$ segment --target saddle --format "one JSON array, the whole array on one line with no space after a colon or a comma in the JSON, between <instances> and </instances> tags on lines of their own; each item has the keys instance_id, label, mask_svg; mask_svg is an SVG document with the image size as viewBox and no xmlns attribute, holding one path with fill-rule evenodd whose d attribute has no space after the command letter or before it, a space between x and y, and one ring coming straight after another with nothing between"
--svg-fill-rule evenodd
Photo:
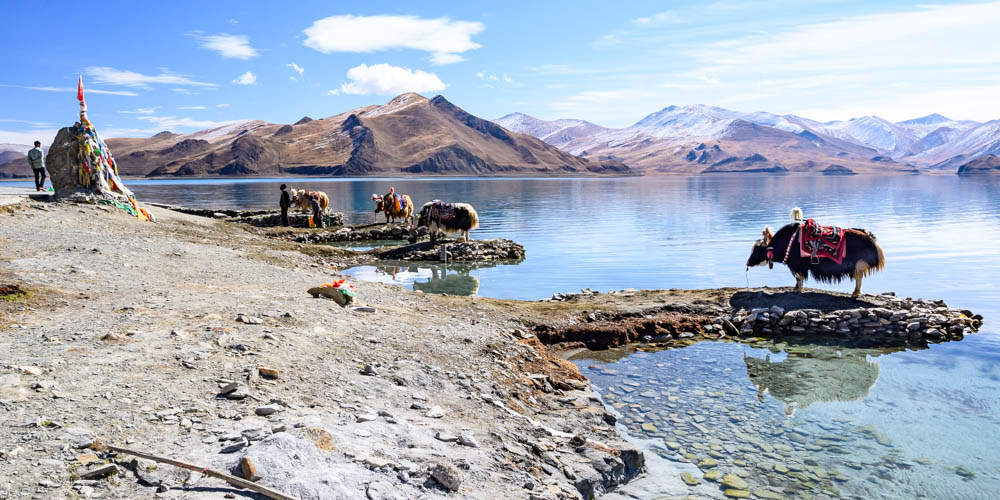
<instances>
[{"instance_id":1,"label":"saddle","mask_svg":"<svg viewBox=\"0 0 1000 500\"><path fill-rule=\"evenodd\" d=\"M839 227L817 225L813 219L808 219L799 227L800 257L809 258L811 264L818 264L820 258L827 258L840 265L846 256L846 241L844 229Z\"/></svg>"},{"instance_id":2,"label":"saddle","mask_svg":"<svg viewBox=\"0 0 1000 500\"><path fill-rule=\"evenodd\" d=\"M395 207L396 211L401 211L406 208L407 205L405 197L402 196L397 193L392 193Z\"/></svg>"},{"instance_id":3,"label":"saddle","mask_svg":"<svg viewBox=\"0 0 1000 500\"><path fill-rule=\"evenodd\" d=\"M429 217L434 220L441 221L445 221L453 219L455 214L454 204L442 202L441 200L434 200L430 209Z\"/></svg>"}]
</instances>

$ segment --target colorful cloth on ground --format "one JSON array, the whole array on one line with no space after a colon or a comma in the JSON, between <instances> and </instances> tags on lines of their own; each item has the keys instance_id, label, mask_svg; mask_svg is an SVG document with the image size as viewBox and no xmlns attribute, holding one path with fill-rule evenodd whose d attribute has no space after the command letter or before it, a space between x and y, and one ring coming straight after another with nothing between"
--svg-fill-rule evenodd
<instances>
[{"instance_id":1,"label":"colorful cloth on ground","mask_svg":"<svg viewBox=\"0 0 1000 500\"><path fill-rule=\"evenodd\" d=\"M817 263L819 258L828 258L839 265L846 256L846 241L844 229L832 226L821 226L815 223L813 219L807 219L804 224L800 225L799 236L801 257L810 258L812 263Z\"/></svg>"},{"instance_id":2,"label":"colorful cloth on ground","mask_svg":"<svg viewBox=\"0 0 1000 500\"><path fill-rule=\"evenodd\" d=\"M434 200L430 210L429 216L432 220L443 221L451 220L455 216L454 203L445 203L440 200Z\"/></svg>"}]
</instances>

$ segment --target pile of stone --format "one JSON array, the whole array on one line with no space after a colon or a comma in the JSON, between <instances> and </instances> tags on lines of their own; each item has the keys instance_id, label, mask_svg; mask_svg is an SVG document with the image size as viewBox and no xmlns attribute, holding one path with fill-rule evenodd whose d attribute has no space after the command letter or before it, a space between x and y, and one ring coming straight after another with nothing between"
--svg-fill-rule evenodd
<instances>
[{"instance_id":1,"label":"pile of stone","mask_svg":"<svg viewBox=\"0 0 1000 500\"><path fill-rule=\"evenodd\" d=\"M294 241L302 243L327 243L357 241L404 240L408 238L409 228L407 224L400 223L396 224L373 224L358 226L350 226L341 228L335 231L323 232L314 232L289 235L277 235L281 237L290 237ZM427 234L427 228L420 228L418 234L423 235ZM341 215L340 221L344 220Z\"/></svg>"},{"instance_id":2,"label":"pile of stone","mask_svg":"<svg viewBox=\"0 0 1000 500\"><path fill-rule=\"evenodd\" d=\"M219 219L231 222L250 224L256 227L277 227L281 226L280 210L245 210L198 208L190 208L164 204L148 203L146 204L190 215ZM312 213L300 212L293 212L288 214L291 227L308 227L308 220ZM344 222L344 215L340 212L331 212L329 216L329 226L342 226Z\"/></svg>"},{"instance_id":3,"label":"pile of stone","mask_svg":"<svg viewBox=\"0 0 1000 500\"><path fill-rule=\"evenodd\" d=\"M977 330L982 324L982 315L973 315L970 311L950 309L941 301L896 299L889 302L893 307L856 308L826 312L816 309L799 309L787 311L776 305L769 308L757 308L750 310L740 310L728 318L717 318L716 324L734 327L742 335L756 335L767 336L789 334L823 334L835 336L860 336L905 337L911 339L921 339L932 342L961 339L963 335Z\"/></svg>"},{"instance_id":4,"label":"pile of stone","mask_svg":"<svg viewBox=\"0 0 1000 500\"><path fill-rule=\"evenodd\" d=\"M507 260L517 260L525 258L525 248L521 245L508 239L494 239L490 240L472 240L467 242L439 240L434 242L426 242L395 248L378 254L379 259L390 260L421 261L480 261ZM442 253L442 246L446 247Z\"/></svg>"}]
</instances>

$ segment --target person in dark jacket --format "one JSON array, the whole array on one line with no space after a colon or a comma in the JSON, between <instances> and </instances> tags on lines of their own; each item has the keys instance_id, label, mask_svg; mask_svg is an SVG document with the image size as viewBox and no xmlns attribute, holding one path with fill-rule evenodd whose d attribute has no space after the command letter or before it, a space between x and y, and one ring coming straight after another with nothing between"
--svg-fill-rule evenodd
<instances>
[{"instance_id":1,"label":"person in dark jacket","mask_svg":"<svg viewBox=\"0 0 1000 500\"><path fill-rule=\"evenodd\" d=\"M281 194L279 203L281 211L281 222L284 227L289 227L290 225L288 213L291 203L291 198L284 183L280 187Z\"/></svg>"},{"instance_id":2,"label":"person in dark jacket","mask_svg":"<svg viewBox=\"0 0 1000 500\"><path fill-rule=\"evenodd\" d=\"M313 213L312 217L314 222L318 228L324 228L324 220L322 216L321 206L319 200L318 195L314 193L310 195L310 201Z\"/></svg>"}]
</instances>

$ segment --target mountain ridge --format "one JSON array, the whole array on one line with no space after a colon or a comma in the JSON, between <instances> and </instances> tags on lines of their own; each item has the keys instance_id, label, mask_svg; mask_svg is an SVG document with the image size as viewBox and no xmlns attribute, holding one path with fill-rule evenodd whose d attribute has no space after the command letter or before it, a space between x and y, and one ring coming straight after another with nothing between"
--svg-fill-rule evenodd
<instances>
[{"instance_id":1,"label":"mountain ridge","mask_svg":"<svg viewBox=\"0 0 1000 500\"><path fill-rule=\"evenodd\" d=\"M895 123L873 115L857 117L849 120L821 122L792 114L780 115L762 111L745 113L702 104L681 106L671 105L649 114L628 127L616 129L596 125L588 132L552 140L552 134L536 135L538 130L584 121L570 118L546 121L516 111L495 120L507 128L532 135L574 154L611 156L622 160L639 171L697 173L699 168L684 164L693 151L695 160L703 156L691 147L701 143L723 147L727 141L739 143L725 147L747 153L757 152L791 171L826 171L823 164L829 161L833 173L852 168L870 173L911 172L921 170L953 170L973 159L1000 152L1000 120L990 122L958 121L936 113ZM776 143L752 145L749 137L734 137L731 129L741 121L793 134L813 144L816 148L810 153L805 145L774 133L766 133Z\"/></svg>"},{"instance_id":2,"label":"mountain ridge","mask_svg":"<svg viewBox=\"0 0 1000 500\"><path fill-rule=\"evenodd\" d=\"M628 167L618 161L582 158L565 152L531 136L509 131L491 121L472 115L440 95L430 99L415 93L405 93L381 105L365 106L318 120L305 117L292 124L279 124L258 120L245 120L186 134L162 132L147 138L110 138L105 141L113 152L121 174L130 177L192 177L302 175L347 176L448 174L453 175L631 175ZM0 176L27 175L20 166L11 164L0 165Z\"/></svg>"}]
</instances>

